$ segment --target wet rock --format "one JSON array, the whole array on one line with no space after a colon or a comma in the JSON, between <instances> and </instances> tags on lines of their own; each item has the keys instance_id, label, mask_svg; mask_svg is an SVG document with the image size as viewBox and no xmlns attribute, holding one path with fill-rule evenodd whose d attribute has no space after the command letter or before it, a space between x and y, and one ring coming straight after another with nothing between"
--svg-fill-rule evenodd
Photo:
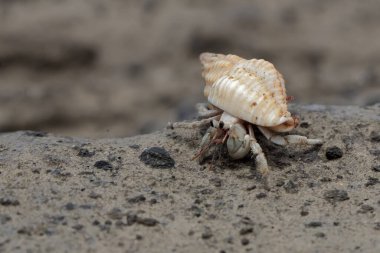
<instances>
[{"instance_id":1,"label":"wet rock","mask_svg":"<svg viewBox=\"0 0 380 253\"><path fill-rule=\"evenodd\" d=\"M378 178L370 177L368 177L368 180L365 185L366 187L373 186L377 184L380 184L380 182Z\"/></svg>"},{"instance_id":2,"label":"wet rock","mask_svg":"<svg viewBox=\"0 0 380 253\"><path fill-rule=\"evenodd\" d=\"M159 147L151 147L153 148L148 148L143 151L139 157L142 162L154 168L170 168L174 167L175 163L175 162L168 152L163 148Z\"/></svg>"},{"instance_id":3,"label":"wet rock","mask_svg":"<svg viewBox=\"0 0 380 253\"><path fill-rule=\"evenodd\" d=\"M6 196L8 197L1 197L0 200L0 205L5 206L16 206L20 205L20 202L15 198L11 196Z\"/></svg>"},{"instance_id":4,"label":"wet rock","mask_svg":"<svg viewBox=\"0 0 380 253\"><path fill-rule=\"evenodd\" d=\"M90 152L88 149L82 148L78 151L78 154L76 154L80 157L90 157L94 156L95 152Z\"/></svg>"},{"instance_id":5,"label":"wet rock","mask_svg":"<svg viewBox=\"0 0 380 253\"><path fill-rule=\"evenodd\" d=\"M128 202L134 204L136 203L143 202L146 200L145 196L141 194L142 195L138 195L134 197L128 199Z\"/></svg>"},{"instance_id":6,"label":"wet rock","mask_svg":"<svg viewBox=\"0 0 380 253\"><path fill-rule=\"evenodd\" d=\"M333 160L341 158L343 156L343 152L339 147L335 146L327 148L326 153L326 158L329 160Z\"/></svg>"},{"instance_id":7,"label":"wet rock","mask_svg":"<svg viewBox=\"0 0 380 253\"><path fill-rule=\"evenodd\" d=\"M349 197L347 191L343 190L335 189L333 190L329 190L325 192L323 196L325 200L326 200L331 203L334 203L344 201L349 199Z\"/></svg>"},{"instance_id":8,"label":"wet rock","mask_svg":"<svg viewBox=\"0 0 380 253\"><path fill-rule=\"evenodd\" d=\"M99 168L97 169L107 170L111 170L113 167L108 161L100 160L101 161L97 161L94 165L94 167Z\"/></svg>"}]
</instances>

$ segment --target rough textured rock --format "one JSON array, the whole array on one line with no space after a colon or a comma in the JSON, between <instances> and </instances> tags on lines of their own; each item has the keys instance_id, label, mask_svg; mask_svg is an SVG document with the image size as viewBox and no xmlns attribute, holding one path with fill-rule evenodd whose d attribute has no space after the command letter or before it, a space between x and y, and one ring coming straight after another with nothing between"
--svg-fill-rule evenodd
<instances>
[{"instance_id":1,"label":"rough textured rock","mask_svg":"<svg viewBox=\"0 0 380 253\"><path fill-rule=\"evenodd\" d=\"M239 161L233 161L227 158L223 152L210 157L201 165L190 159L197 150L200 137L199 130L165 130L151 134L122 139L104 139L94 140L19 132L0 134L0 197L3 201L0 207L0 252L175 252L380 252L380 211L379 198L380 184L367 182L378 182L379 173L372 169L379 164L379 143L373 140L373 133L380 133L380 104L369 107L340 107L316 105L291 107L309 127L296 129L296 133L327 141L320 147L280 147L268 142L259 134L257 138L267 156L271 170L267 185L257 176L253 160L249 157ZM140 161L139 156L144 149L157 146L163 147L176 162L175 167L163 170L153 168ZM328 160L325 155L327 147L338 146L345 153L339 160ZM100 161L107 161L107 169L100 169L93 165ZM342 197L345 201L333 201L335 193Z\"/></svg>"}]
</instances>

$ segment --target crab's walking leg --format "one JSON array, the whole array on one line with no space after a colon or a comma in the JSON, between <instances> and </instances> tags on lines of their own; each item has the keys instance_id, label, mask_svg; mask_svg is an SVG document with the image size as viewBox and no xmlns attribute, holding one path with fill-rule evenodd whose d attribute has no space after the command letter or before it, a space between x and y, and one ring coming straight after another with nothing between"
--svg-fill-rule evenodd
<instances>
[{"instance_id":1,"label":"crab's walking leg","mask_svg":"<svg viewBox=\"0 0 380 253\"><path fill-rule=\"evenodd\" d=\"M262 127L258 126L259 129L267 139L271 141L276 144L283 146L289 144L306 144L313 145L322 144L323 142L322 140L318 139L308 139L307 137L298 135L288 135L282 136L264 127Z\"/></svg>"},{"instance_id":2,"label":"crab's walking leg","mask_svg":"<svg viewBox=\"0 0 380 253\"><path fill-rule=\"evenodd\" d=\"M215 116L222 114L224 112L221 110L215 109L211 109L209 108L207 103L199 103L195 105L198 113L198 118L201 119L209 118Z\"/></svg>"},{"instance_id":3,"label":"crab's walking leg","mask_svg":"<svg viewBox=\"0 0 380 253\"><path fill-rule=\"evenodd\" d=\"M219 115L206 119L190 122L169 122L167 126L167 127L172 129L177 128L181 128L192 129L204 126L210 124L211 120L215 120L219 121L220 115Z\"/></svg>"},{"instance_id":4,"label":"crab's walking leg","mask_svg":"<svg viewBox=\"0 0 380 253\"><path fill-rule=\"evenodd\" d=\"M249 125L248 127L250 139L250 145L252 153L256 155L256 162L257 170L263 175L267 175L269 171L269 170L266 158L260 146L257 142L256 138L255 138L253 130L252 125Z\"/></svg>"}]
</instances>

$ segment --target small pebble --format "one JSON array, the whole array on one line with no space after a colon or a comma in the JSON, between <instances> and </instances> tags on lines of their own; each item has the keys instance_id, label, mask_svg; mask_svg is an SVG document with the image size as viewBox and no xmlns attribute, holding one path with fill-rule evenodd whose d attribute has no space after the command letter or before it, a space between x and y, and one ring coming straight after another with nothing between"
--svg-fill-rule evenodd
<instances>
[{"instance_id":1,"label":"small pebble","mask_svg":"<svg viewBox=\"0 0 380 253\"><path fill-rule=\"evenodd\" d=\"M241 240L241 244L245 246L248 245L250 241L246 238L242 238Z\"/></svg>"},{"instance_id":2,"label":"small pebble","mask_svg":"<svg viewBox=\"0 0 380 253\"><path fill-rule=\"evenodd\" d=\"M163 148L159 147L152 147L144 150L139 157L142 162L154 168L170 168L174 167L175 163L175 162L168 152Z\"/></svg>"},{"instance_id":3,"label":"small pebble","mask_svg":"<svg viewBox=\"0 0 380 253\"><path fill-rule=\"evenodd\" d=\"M0 205L5 206L16 206L20 205L19 201L13 197L4 197L0 198Z\"/></svg>"},{"instance_id":4,"label":"small pebble","mask_svg":"<svg viewBox=\"0 0 380 253\"><path fill-rule=\"evenodd\" d=\"M374 207L373 207L369 205L362 205L360 209L359 208L358 213L364 213L362 214L368 213L372 213L374 211Z\"/></svg>"},{"instance_id":5,"label":"small pebble","mask_svg":"<svg viewBox=\"0 0 380 253\"><path fill-rule=\"evenodd\" d=\"M326 153L326 158L329 160L333 160L341 158L343 156L343 152L339 147L335 146L327 148Z\"/></svg>"},{"instance_id":6,"label":"small pebble","mask_svg":"<svg viewBox=\"0 0 380 253\"><path fill-rule=\"evenodd\" d=\"M253 233L253 228L251 227L245 227L247 228L242 228L239 233L241 235L245 235L251 233Z\"/></svg>"},{"instance_id":7,"label":"small pebble","mask_svg":"<svg viewBox=\"0 0 380 253\"><path fill-rule=\"evenodd\" d=\"M111 170L113 167L108 161L100 160L101 161L97 161L94 165L94 167L95 167L99 169L107 170Z\"/></svg>"},{"instance_id":8,"label":"small pebble","mask_svg":"<svg viewBox=\"0 0 380 253\"><path fill-rule=\"evenodd\" d=\"M154 226L158 224L159 223L156 219L150 218L142 218L138 217L136 221L139 224L146 226Z\"/></svg>"},{"instance_id":9,"label":"small pebble","mask_svg":"<svg viewBox=\"0 0 380 253\"><path fill-rule=\"evenodd\" d=\"M321 227L322 226L322 222L317 221L314 221L310 222L304 225L307 226L305 227L312 228Z\"/></svg>"},{"instance_id":10,"label":"small pebble","mask_svg":"<svg viewBox=\"0 0 380 253\"><path fill-rule=\"evenodd\" d=\"M96 152L91 152L87 149L83 148L81 148L78 153L77 155L81 157L92 157L95 153Z\"/></svg>"},{"instance_id":11,"label":"small pebble","mask_svg":"<svg viewBox=\"0 0 380 253\"><path fill-rule=\"evenodd\" d=\"M258 199L266 198L267 196L267 194L263 192L259 193L256 195L257 200Z\"/></svg>"},{"instance_id":12,"label":"small pebble","mask_svg":"<svg viewBox=\"0 0 380 253\"><path fill-rule=\"evenodd\" d=\"M349 197L347 191L343 190L333 189L335 190L329 190L325 192L323 196L325 200L329 201L331 203L339 202L344 201L349 199Z\"/></svg>"},{"instance_id":13,"label":"small pebble","mask_svg":"<svg viewBox=\"0 0 380 253\"><path fill-rule=\"evenodd\" d=\"M380 184L380 182L378 178L370 177L368 177L368 180L365 185L366 187L373 186L377 184Z\"/></svg>"},{"instance_id":14,"label":"small pebble","mask_svg":"<svg viewBox=\"0 0 380 253\"><path fill-rule=\"evenodd\" d=\"M289 193L293 194L298 192L298 186L291 180L289 180L289 181L285 183L284 188L287 193Z\"/></svg>"},{"instance_id":15,"label":"small pebble","mask_svg":"<svg viewBox=\"0 0 380 253\"><path fill-rule=\"evenodd\" d=\"M141 202L144 202L146 199L144 195L142 194L140 195L138 195L134 197L128 199L128 202L133 204Z\"/></svg>"},{"instance_id":16,"label":"small pebble","mask_svg":"<svg viewBox=\"0 0 380 253\"><path fill-rule=\"evenodd\" d=\"M325 238L326 237L325 233L321 232L319 232L315 234L316 237L321 238Z\"/></svg>"}]
</instances>

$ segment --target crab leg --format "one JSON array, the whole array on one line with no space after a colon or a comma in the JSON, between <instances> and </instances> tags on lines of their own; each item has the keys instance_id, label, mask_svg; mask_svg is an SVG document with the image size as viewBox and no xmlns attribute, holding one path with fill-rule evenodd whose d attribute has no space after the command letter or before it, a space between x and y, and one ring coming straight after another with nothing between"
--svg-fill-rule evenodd
<instances>
[{"instance_id":1,"label":"crab leg","mask_svg":"<svg viewBox=\"0 0 380 253\"><path fill-rule=\"evenodd\" d=\"M257 142L256 138L255 138L253 130L252 125L249 125L248 127L250 140L250 144L251 150L254 155L256 155L256 162L257 170L263 175L267 175L269 171L269 170L266 158L260 146Z\"/></svg>"},{"instance_id":2,"label":"crab leg","mask_svg":"<svg viewBox=\"0 0 380 253\"><path fill-rule=\"evenodd\" d=\"M316 145L321 144L324 142L322 140L318 139L308 139L307 137L298 135L288 135L282 136L264 127L258 126L259 129L267 139L278 145L285 146L283 145L294 144L303 144Z\"/></svg>"},{"instance_id":3,"label":"crab leg","mask_svg":"<svg viewBox=\"0 0 380 253\"><path fill-rule=\"evenodd\" d=\"M220 117L220 115L218 115L207 119L197 120L199 121L187 122L169 122L167 126L167 127L172 129L177 128L181 128L192 129L196 128L201 127L208 124L213 120L217 120L218 121Z\"/></svg>"},{"instance_id":4,"label":"crab leg","mask_svg":"<svg viewBox=\"0 0 380 253\"><path fill-rule=\"evenodd\" d=\"M219 115L223 113L223 111L216 109L210 109L206 103L199 103L195 105L198 112L198 119L203 119L208 118Z\"/></svg>"}]
</instances>

